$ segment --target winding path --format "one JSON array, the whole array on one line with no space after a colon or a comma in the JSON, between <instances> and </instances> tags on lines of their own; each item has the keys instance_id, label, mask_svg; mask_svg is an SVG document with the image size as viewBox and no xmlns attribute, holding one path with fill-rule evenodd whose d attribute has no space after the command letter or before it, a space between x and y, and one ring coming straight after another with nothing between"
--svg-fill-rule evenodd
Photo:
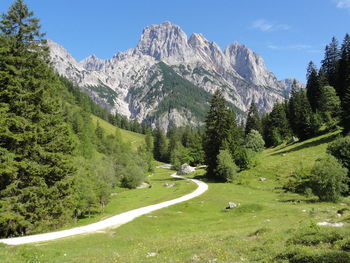
<instances>
[{"instance_id":1,"label":"winding path","mask_svg":"<svg viewBox=\"0 0 350 263\"><path fill-rule=\"evenodd\" d=\"M82 234L92 233L101 230L108 228L113 228L118 227L140 216L163 208L179 203L189 200L202 194L208 189L208 185L201 181L195 179L191 179L179 176L175 173L170 176L177 178L192 181L198 185L197 189L191 193L175 199L152 205L136 209L113 216L101 221L84 226L73 228L71 229L41 234L19 237L5 239L1 239L0 243L4 243L8 245L19 245L38 242L54 240L61 238Z\"/></svg>"}]
</instances>

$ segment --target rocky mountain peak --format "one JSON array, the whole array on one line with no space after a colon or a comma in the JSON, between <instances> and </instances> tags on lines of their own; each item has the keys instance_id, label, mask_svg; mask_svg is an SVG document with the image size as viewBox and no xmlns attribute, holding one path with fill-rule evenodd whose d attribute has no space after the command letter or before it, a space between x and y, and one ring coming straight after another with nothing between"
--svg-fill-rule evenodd
<instances>
[{"instance_id":1,"label":"rocky mountain peak","mask_svg":"<svg viewBox=\"0 0 350 263\"><path fill-rule=\"evenodd\" d=\"M245 46L238 43L237 41L232 44L227 46L224 52L229 61L229 62L239 75L240 75L245 79L257 85L266 86L272 87L276 85L276 79L274 75L269 71L267 69L261 56L260 56Z\"/></svg>"},{"instance_id":2,"label":"rocky mountain peak","mask_svg":"<svg viewBox=\"0 0 350 263\"><path fill-rule=\"evenodd\" d=\"M152 25L144 28L141 38L136 48L137 51L145 55L153 56L157 60L167 60L171 59L179 61L186 61L190 56L191 51L187 43L187 36L183 30L178 26L169 22L165 22L159 25Z\"/></svg>"},{"instance_id":3,"label":"rocky mountain peak","mask_svg":"<svg viewBox=\"0 0 350 263\"><path fill-rule=\"evenodd\" d=\"M100 59L94 54L93 54L83 60L79 62L81 66L87 70L92 71L96 71L101 70L104 65L104 60Z\"/></svg>"}]
</instances>

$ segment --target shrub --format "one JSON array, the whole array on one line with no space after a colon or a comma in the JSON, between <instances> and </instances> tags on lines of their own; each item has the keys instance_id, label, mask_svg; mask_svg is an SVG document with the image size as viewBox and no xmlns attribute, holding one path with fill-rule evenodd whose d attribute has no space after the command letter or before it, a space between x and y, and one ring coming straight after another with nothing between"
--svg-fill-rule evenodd
<instances>
[{"instance_id":1,"label":"shrub","mask_svg":"<svg viewBox=\"0 0 350 263\"><path fill-rule=\"evenodd\" d=\"M236 178L236 173L237 175L238 168L234 162L230 153L228 150L220 150L220 151L217 157L217 167L215 171L216 175L224 180L229 182L233 182Z\"/></svg>"},{"instance_id":2,"label":"shrub","mask_svg":"<svg viewBox=\"0 0 350 263\"><path fill-rule=\"evenodd\" d=\"M261 135L258 131L254 130L251 130L247 136L245 140L245 148L249 149L255 152L261 152L264 148L265 143Z\"/></svg>"},{"instance_id":3,"label":"shrub","mask_svg":"<svg viewBox=\"0 0 350 263\"><path fill-rule=\"evenodd\" d=\"M288 179L287 183L283 186L283 190L284 189L291 192L302 194L308 194L310 191L310 180L311 176L310 171L302 166L297 169L291 173L291 175Z\"/></svg>"},{"instance_id":4,"label":"shrub","mask_svg":"<svg viewBox=\"0 0 350 263\"><path fill-rule=\"evenodd\" d=\"M255 158L256 154L257 153L249 149L243 148L245 147L239 147L234 154L235 164L242 170L248 169L255 166L256 164L256 160Z\"/></svg>"},{"instance_id":5,"label":"shrub","mask_svg":"<svg viewBox=\"0 0 350 263\"><path fill-rule=\"evenodd\" d=\"M310 187L315 195L318 196L321 201L330 201L335 202L339 200L342 193L346 192L348 188L346 184L347 180L347 169L342 167L340 163L331 155L327 155L326 157L316 160L314 166L311 171Z\"/></svg>"},{"instance_id":6,"label":"shrub","mask_svg":"<svg viewBox=\"0 0 350 263\"><path fill-rule=\"evenodd\" d=\"M345 136L347 137L342 137L337 139L328 146L327 151L327 152L333 156L338 159L338 160L344 167L348 169L348 172L350 172L350 136Z\"/></svg>"},{"instance_id":7,"label":"shrub","mask_svg":"<svg viewBox=\"0 0 350 263\"><path fill-rule=\"evenodd\" d=\"M141 184L144 181L145 177L142 169L138 166L132 163L130 163L130 164L125 171L125 172L121 180L121 186L132 189L130 188L135 188Z\"/></svg>"}]
</instances>

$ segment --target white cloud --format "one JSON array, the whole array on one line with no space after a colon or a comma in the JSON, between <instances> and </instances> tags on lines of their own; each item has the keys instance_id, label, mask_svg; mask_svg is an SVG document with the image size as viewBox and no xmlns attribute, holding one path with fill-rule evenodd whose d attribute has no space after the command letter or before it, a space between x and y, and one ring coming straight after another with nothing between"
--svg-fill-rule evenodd
<instances>
[{"instance_id":1,"label":"white cloud","mask_svg":"<svg viewBox=\"0 0 350 263\"><path fill-rule=\"evenodd\" d=\"M285 24L281 24L273 23L267 21L263 19L261 19L253 21L252 26L252 28L258 29L264 32L274 31L281 30L286 30L290 29L290 26Z\"/></svg>"},{"instance_id":2,"label":"white cloud","mask_svg":"<svg viewBox=\"0 0 350 263\"><path fill-rule=\"evenodd\" d=\"M337 8L346 9L350 9L350 0L336 0L336 4Z\"/></svg>"},{"instance_id":3,"label":"white cloud","mask_svg":"<svg viewBox=\"0 0 350 263\"><path fill-rule=\"evenodd\" d=\"M271 44L267 46L269 49L278 50L307 50L311 50L312 48L312 46L304 44L300 44L290 45L283 46L273 45Z\"/></svg>"}]
</instances>

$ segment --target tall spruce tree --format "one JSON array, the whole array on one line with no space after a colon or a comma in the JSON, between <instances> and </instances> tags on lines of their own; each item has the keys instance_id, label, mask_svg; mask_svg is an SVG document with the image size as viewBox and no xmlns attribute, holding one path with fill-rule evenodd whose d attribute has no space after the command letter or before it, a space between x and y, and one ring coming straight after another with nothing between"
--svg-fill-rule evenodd
<instances>
[{"instance_id":1,"label":"tall spruce tree","mask_svg":"<svg viewBox=\"0 0 350 263\"><path fill-rule=\"evenodd\" d=\"M39 31L38 19L32 17L33 13L28 10L23 1L17 0L3 16L0 25L1 32L0 39L1 44L0 53L0 179L0 236L13 236L40 231L47 227L61 225L71 218L73 213L71 178L75 170L69 161L75 146L68 128L63 120L62 105L55 95L55 90L60 89L60 83L57 77L46 61L48 55L44 43L41 39L42 35Z\"/></svg>"},{"instance_id":2,"label":"tall spruce tree","mask_svg":"<svg viewBox=\"0 0 350 263\"><path fill-rule=\"evenodd\" d=\"M226 149L230 151L232 156L236 150L238 138L237 126L234 113L229 109L225 100L220 90L216 90L211 101L211 105L205 121L206 125L204 144L205 159L207 166L207 176L215 178L215 171L217 167L217 156L222 149Z\"/></svg>"},{"instance_id":3,"label":"tall spruce tree","mask_svg":"<svg viewBox=\"0 0 350 263\"><path fill-rule=\"evenodd\" d=\"M335 86L337 93L340 98L342 102L345 97L345 91L350 85L350 35L348 34L347 33L342 44L341 49L341 57L339 61L339 65L337 77L337 85Z\"/></svg>"},{"instance_id":4,"label":"tall spruce tree","mask_svg":"<svg viewBox=\"0 0 350 263\"><path fill-rule=\"evenodd\" d=\"M253 99L250 106L250 107L248 111L246 124L245 127L245 135L250 134L248 133L252 130L255 130L259 132L260 133L262 133L261 119L260 118L256 104L255 103Z\"/></svg>"},{"instance_id":5,"label":"tall spruce tree","mask_svg":"<svg viewBox=\"0 0 350 263\"><path fill-rule=\"evenodd\" d=\"M264 139L267 146L276 146L291 137L291 131L287 117L285 109L286 108L284 104L276 103L275 104L271 112L268 116L264 118Z\"/></svg>"},{"instance_id":6,"label":"tall spruce tree","mask_svg":"<svg viewBox=\"0 0 350 263\"><path fill-rule=\"evenodd\" d=\"M337 70L338 64L340 57L340 55L337 38L333 37L330 44L326 46L325 51L324 58L321 63L322 63L321 68L326 78L329 85L335 87L337 82ZM325 83L324 85L321 86L325 86Z\"/></svg>"},{"instance_id":7,"label":"tall spruce tree","mask_svg":"<svg viewBox=\"0 0 350 263\"><path fill-rule=\"evenodd\" d=\"M306 91L307 97L313 112L317 112L316 111L319 107L319 102L321 95L321 91L320 86L317 69L314 63L310 62L308 65L307 72L307 80Z\"/></svg>"},{"instance_id":8,"label":"tall spruce tree","mask_svg":"<svg viewBox=\"0 0 350 263\"><path fill-rule=\"evenodd\" d=\"M306 92L303 90L297 90L293 84L293 86L289 103L289 121L292 128L293 132L300 140L304 140L316 135L318 131L319 127L319 123L316 118L312 111L311 106L307 98Z\"/></svg>"}]
</instances>

